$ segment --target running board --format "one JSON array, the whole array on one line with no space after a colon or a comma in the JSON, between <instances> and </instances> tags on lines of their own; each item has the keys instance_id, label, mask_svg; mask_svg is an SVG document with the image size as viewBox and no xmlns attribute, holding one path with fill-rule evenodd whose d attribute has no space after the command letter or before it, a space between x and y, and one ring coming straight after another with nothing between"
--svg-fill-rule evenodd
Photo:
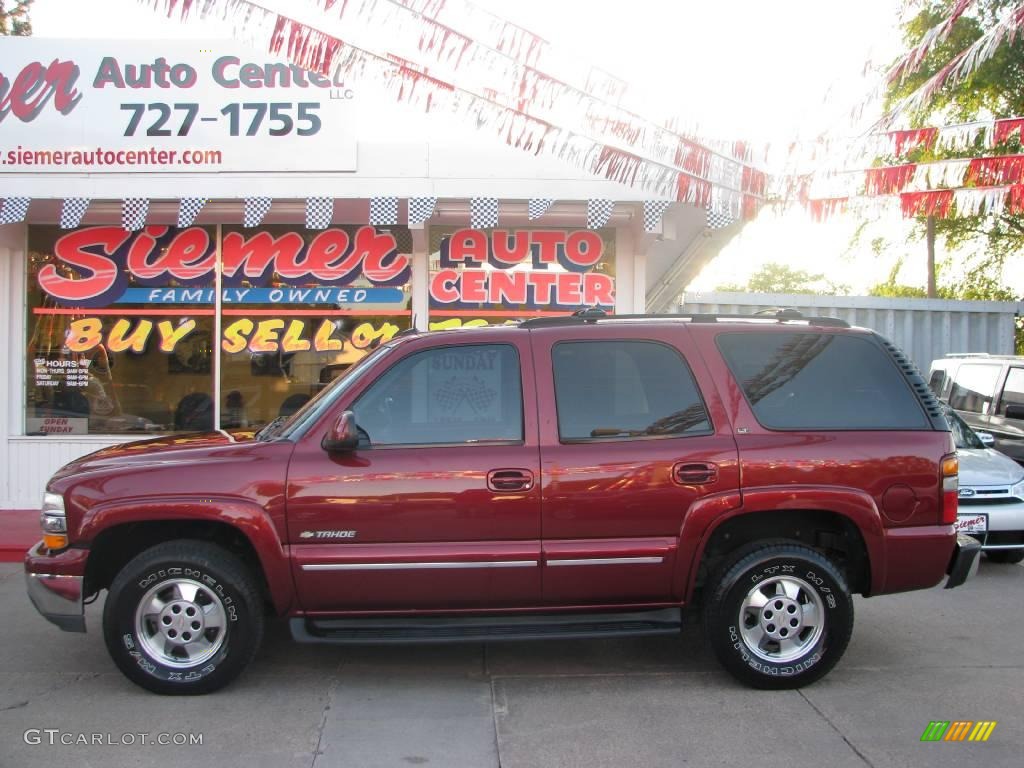
<instances>
[{"instance_id":1,"label":"running board","mask_svg":"<svg viewBox=\"0 0 1024 768\"><path fill-rule=\"evenodd\" d=\"M546 614L450 617L354 618L327 619L294 618L289 621L293 638L298 642L337 644L393 644L598 638L675 634L682 630L681 608L668 608L657 610L615 613Z\"/></svg>"}]
</instances>

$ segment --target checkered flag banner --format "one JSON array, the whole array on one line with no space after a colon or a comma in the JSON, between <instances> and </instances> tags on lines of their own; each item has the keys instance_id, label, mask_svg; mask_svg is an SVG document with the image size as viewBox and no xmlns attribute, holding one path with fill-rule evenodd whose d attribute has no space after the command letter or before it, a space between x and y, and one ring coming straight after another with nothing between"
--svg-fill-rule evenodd
<instances>
[{"instance_id":1,"label":"checkered flag banner","mask_svg":"<svg viewBox=\"0 0 1024 768\"><path fill-rule=\"evenodd\" d=\"M428 219L433 215L437 201L437 197L415 197L408 200L408 225L414 227L422 225Z\"/></svg>"},{"instance_id":2,"label":"checkered flag banner","mask_svg":"<svg viewBox=\"0 0 1024 768\"><path fill-rule=\"evenodd\" d=\"M90 199L86 198L67 198L63 200L59 224L62 229L71 229L79 227L90 204Z\"/></svg>"},{"instance_id":3,"label":"checkered flag banner","mask_svg":"<svg viewBox=\"0 0 1024 768\"><path fill-rule=\"evenodd\" d=\"M373 197L370 199L369 220L369 224L373 226L384 226L397 225L398 221L398 198L389 196L387 197Z\"/></svg>"},{"instance_id":4,"label":"checkered flag banner","mask_svg":"<svg viewBox=\"0 0 1024 768\"><path fill-rule=\"evenodd\" d=\"M177 227L184 228L191 226L199 213L207 202L207 198L185 198L180 201Z\"/></svg>"},{"instance_id":5,"label":"checkered flag banner","mask_svg":"<svg viewBox=\"0 0 1024 768\"><path fill-rule=\"evenodd\" d=\"M479 198L473 197L470 202L470 224L471 228L478 229L494 227L498 226L499 204L497 198Z\"/></svg>"},{"instance_id":6,"label":"checkered flag banner","mask_svg":"<svg viewBox=\"0 0 1024 768\"><path fill-rule=\"evenodd\" d=\"M720 210L716 210L709 207L707 210L707 227L712 230L726 227L733 223L734 219L729 213Z\"/></svg>"},{"instance_id":7,"label":"checkered flag banner","mask_svg":"<svg viewBox=\"0 0 1024 768\"><path fill-rule=\"evenodd\" d=\"M606 199L589 199L587 206L587 227L590 229L598 229L602 227L607 223L611 216L615 205L614 201Z\"/></svg>"},{"instance_id":8,"label":"checkered flag banner","mask_svg":"<svg viewBox=\"0 0 1024 768\"><path fill-rule=\"evenodd\" d=\"M30 201L29 197L11 197L4 200L2 207L0 207L0 224L6 224L22 222L25 219Z\"/></svg>"},{"instance_id":9,"label":"checkered flag banner","mask_svg":"<svg viewBox=\"0 0 1024 768\"><path fill-rule=\"evenodd\" d=\"M670 201L654 200L644 201L643 214L645 232L651 233L659 231L664 213L670 205Z\"/></svg>"},{"instance_id":10,"label":"checkered flag banner","mask_svg":"<svg viewBox=\"0 0 1024 768\"><path fill-rule=\"evenodd\" d=\"M249 228L259 226L271 208L272 202L272 198L268 197L251 197L245 199L243 226Z\"/></svg>"},{"instance_id":11,"label":"checkered flag banner","mask_svg":"<svg viewBox=\"0 0 1024 768\"><path fill-rule=\"evenodd\" d=\"M333 198L327 197L309 197L306 202L306 229L326 229L330 224L334 208Z\"/></svg>"},{"instance_id":12,"label":"checkered flag banner","mask_svg":"<svg viewBox=\"0 0 1024 768\"><path fill-rule=\"evenodd\" d=\"M122 226L127 231L136 231L144 228L149 208L149 198L127 198L123 200L122 215Z\"/></svg>"},{"instance_id":13,"label":"checkered flag banner","mask_svg":"<svg viewBox=\"0 0 1024 768\"><path fill-rule=\"evenodd\" d=\"M538 219L542 216L549 210L555 200L548 198L533 198L528 201L528 220L534 220Z\"/></svg>"}]
</instances>

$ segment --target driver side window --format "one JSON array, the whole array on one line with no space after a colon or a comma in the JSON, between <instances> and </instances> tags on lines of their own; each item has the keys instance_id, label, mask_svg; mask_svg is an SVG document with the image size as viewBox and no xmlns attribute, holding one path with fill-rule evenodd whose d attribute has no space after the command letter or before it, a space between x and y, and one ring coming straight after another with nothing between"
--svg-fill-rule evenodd
<instances>
[{"instance_id":1,"label":"driver side window","mask_svg":"<svg viewBox=\"0 0 1024 768\"><path fill-rule=\"evenodd\" d=\"M352 407L356 422L372 446L401 445L426 445L523 441L523 427L521 377L517 350L510 344L441 347L412 354L397 363L380 377Z\"/></svg>"}]
</instances>

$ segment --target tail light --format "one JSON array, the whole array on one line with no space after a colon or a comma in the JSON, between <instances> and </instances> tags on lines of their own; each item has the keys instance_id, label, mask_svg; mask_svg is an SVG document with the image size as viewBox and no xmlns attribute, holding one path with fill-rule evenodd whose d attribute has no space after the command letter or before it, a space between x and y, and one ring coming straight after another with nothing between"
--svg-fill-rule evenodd
<instances>
[{"instance_id":1,"label":"tail light","mask_svg":"<svg viewBox=\"0 0 1024 768\"><path fill-rule=\"evenodd\" d=\"M957 521L958 499L958 473L959 465L956 455L950 455L943 458L941 463L942 473L942 512L941 523L946 524L953 524Z\"/></svg>"}]
</instances>

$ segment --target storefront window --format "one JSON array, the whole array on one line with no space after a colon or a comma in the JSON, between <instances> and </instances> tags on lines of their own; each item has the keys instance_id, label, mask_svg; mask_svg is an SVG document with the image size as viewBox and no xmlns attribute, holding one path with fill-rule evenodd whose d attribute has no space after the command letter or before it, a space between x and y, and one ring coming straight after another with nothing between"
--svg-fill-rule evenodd
<instances>
[{"instance_id":1,"label":"storefront window","mask_svg":"<svg viewBox=\"0 0 1024 768\"><path fill-rule=\"evenodd\" d=\"M223 227L224 288L225 296L222 313L221 424L223 428L257 428L278 417L292 415L326 385L375 348L411 326L410 277L411 236L407 228L376 229L366 226L342 226L317 231L285 226L268 226L257 230Z\"/></svg>"},{"instance_id":2,"label":"storefront window","mask_svg":"<svg viewBox=\"0 0 1024 768\"><path fill-rule=\"evenodd\" d=\"M355 226L311 232L300 227L222 228L220 252L224 264L220 348L215 343L214 272L218 235L215 227L180 229L155 225L133 234L116 227L93 227L70 231L34 225L29 232L26 433L31 435L149 433L211 429L214 425L214 401L220 398L222 428L257 428L281 415L289 415L368 352L410 326L410 234L404 227L391 231ZM214 355L220 353L221 381L214 382Z\"/></svg>"},{"instance_id":3,"label":"storefront window","mask_svg":"<svg viewBox=\"0 0 1024 768\"><path fill-rule=\"evenodd\" d=\"M213 312L208 301L212 296L216 235L214 227L181 229L153 226L132 234L118 227L104 226L67 231L44 225L29 228L25 430L28 435L150 433L201 428L212 424L212 393Z\"/></svg>"},{"instance_id":4,"label":"storefront window","mask_svg":"<svg viewBox=\"0 0 1024 768\"><path fill-rule=\"evenodd\" d=\"M615 304L615 247L614 230L532 229L502 229L482 230L448 227L434 227L430 231L430 328L438 329L508 322L517 317L570 313L584 307L597 306L612 314Z\"/></svg>"}]
</instances>

